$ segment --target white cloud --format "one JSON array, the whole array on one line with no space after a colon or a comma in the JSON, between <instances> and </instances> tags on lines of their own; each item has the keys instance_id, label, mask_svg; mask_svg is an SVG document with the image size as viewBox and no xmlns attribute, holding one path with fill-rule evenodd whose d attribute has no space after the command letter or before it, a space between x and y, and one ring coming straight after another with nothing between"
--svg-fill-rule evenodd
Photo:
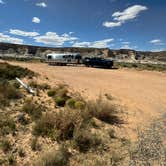
<instances>
[{"instance_id":1,"label":"white cloud","mask_svg":"<svg viewBox=\"0 0 166 166\"><path fill-rule=\"evenodd\" d=\"M2 0L0 0L0 4L4 4L6 3Z\"/></svg>"},{"instance_id":2,"label":"white cloud","mask_svg":"<svg viewBox=\"0 0 166 166\"><path fill-rule=\"evenodd\" d=\"M30 37L34 37L40 35L38 32L29 32L16 29L10 29L9 33L12 34L20 36Z\"/></svg>"},{"instance_id":3,"label":"white cloud","mask_svg":"<svg viewBox=\"0 0 166 166\"><path fill-rule=\"evenodd\" d=\"M0 33L0 42L12 43L17 44L23 44L24 40L23 42L23 39L21 39L8 36L10 35L5 35L2 33Z\"/></svg>"},{"instance_id":4,"label":"white cloud","mask_svg":"<svg viewBox=\"0 0 166 166\"><path fill-rule=\"evenodd\" d=\"M66 34L59 35L55 32L47 32L45 35L41 36L34 37L35 41L35 42L40 43L51 45L56 46L64 46L62 45L66 42L69 42L74 41L78 39L77 37L73 37L69 34L65 33Z\"/></svg>"},{"instance_id":5,"label":"white cloud","mask_svg":"<svg viewBox=\"0 0 166 166\"><path fill-rule=\"evenodd\" d=\"M166 43L159 39L154 39L150 41L149 42L149 43L160 46L166 45Z\"/></svg>"},{"instance_id":6,"label":"white cloud","mask_svg":"<svg viewBox=\"0 0 166 166\"><path fill-rule=\"evenodd\" d=\"M110 27L117 27L122 25L122 23L120 22L109 22L107 21L103 23L103 27L104 26L109 28Z\"/></svg>"},{"instance_id":7,"label":"white cloud","mask_svg":"<svg viewBox=\"0 0 166 166\"><path fill-rule=\"evenodd\" d=\"M41 3L36 3L36 6L46 8L47 6L48 5L44 2L39 2Z\"/></svg>"},{"instance_id":8,"label":"white cloud","mask_svg":"<svg viewBox=\"0 0 166 166\"><path fill-rule=\"evenodd\" d=\"M33 17L32 22L35 23L40 23L40 19L37 17Z\"/></svg>"},{"instance_id":9,"label":"white cloud","mask_svg":"<svg viewBox=\"0 0 166 166\"><path fill-rule=\"evenodd\" d=\"M129 7L122 12L118 12L120 11L113 13L112 17L115 17L112 19L122 22L129 20L131 20L137 17L140 12L149 9L145 6L139 5L136 5Z\"/></svg>"},{"instance_id":10,"label":"white cloud","mask_svg":"<svg viewBox=\"0 0 166 166\"><path fill-rule=\"evenodd\" d=\"M150 43L154 44L158 44L161 43L161 40L159 39L153 39L155 40L151 40Z\"/></svg>"},{"instance_id":11,"label":"white cloud","mask_svg":"<svg viewBox=\"0 0 166 166\"><path fill-rule=\"evenodd\" d=\"M112 39L107 39L91 42L76 42L71 46L76 47L86 47L101 48L105 48L110 47L110 42L111 42L115 39L110 38Z\"/></svg>"},{"instance_id":12,"label":"white cloud","mask_svg":"<svg viewBox=\"0 0 166 166\"><path fill-rule=\"evenodd\" d=\"M146 6L139 5L136 5L129 7L123 11L122 12L118 11L112 14L112 15L114 22L110 21L112 22L110 22L107 21L103 23L103 26L108 27L115 27L120 26L127 21L134 19L139 15L139 13L148 9Z\"/></svg>"},{"instance_id":13,"label":"white cloud","mask_svg":"<svg viewBox=\"0 0 166 166\"><path fill-rule=\"evenodd\" d=\"M121 48L122 49L131 49L133 48L128 45L128 44L124 44Z\"/></svg>"}]
</instances>

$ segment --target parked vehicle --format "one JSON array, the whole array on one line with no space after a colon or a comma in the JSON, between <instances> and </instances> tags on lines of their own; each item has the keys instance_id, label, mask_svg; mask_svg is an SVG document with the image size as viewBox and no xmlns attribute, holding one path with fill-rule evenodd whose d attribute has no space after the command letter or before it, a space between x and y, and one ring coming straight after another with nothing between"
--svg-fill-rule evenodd
<instances>
[{"instance_id":1,"label":"parked vehicle","mask_svg":"<svg viewBox=\"0 0 166 166\"><path fill-rule=\"evenodd\" d=\"M113 61L111 60L102 58L94 57L92 58L88 57L83 59L83 64L84 62L85 66L90 67L97 67L108 68L112 68L113 64Z\"/></svg>"},{"instance_id":2,"label":"parked vehicle","mask_svg":"<svg viewBox=\"0 0 166 166\"><path fill-rule=\"evenodd\" d=\"M82 57L81 56L79 53L51 53L53 54L48 54L46 57L46 61L47 61L49 65L59 65L61 66L69 64L80 64L81 62Z\"/></svg>"}]
</instances>

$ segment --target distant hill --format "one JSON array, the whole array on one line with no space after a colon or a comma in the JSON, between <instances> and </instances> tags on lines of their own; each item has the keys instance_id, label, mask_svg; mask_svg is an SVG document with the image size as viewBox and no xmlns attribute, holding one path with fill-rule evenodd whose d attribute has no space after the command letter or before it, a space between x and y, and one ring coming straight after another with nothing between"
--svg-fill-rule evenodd
<instances>
[{"instance_id":1,"label":"distant hill","mask_svg":"<svg viewBox=\"0 0 166 166\"><path fill-rule=\"evenodd\" d=\"M113 50L108 48L100 48L102 49L96 48L85 48L69 47L61 48L45 47L26 45L11 44L7 43L1 43L0 41L0 56L8 55L9 56L16 56L14 55L21 56L28 56L45 57L46 54L53 52L77 52L81 53L82 56L101 56L114 58L120 60L147 60L162 61L166 62L166 51L158 52L148 52L138 51L126 49Z\"/></svg>"}]
</instances>

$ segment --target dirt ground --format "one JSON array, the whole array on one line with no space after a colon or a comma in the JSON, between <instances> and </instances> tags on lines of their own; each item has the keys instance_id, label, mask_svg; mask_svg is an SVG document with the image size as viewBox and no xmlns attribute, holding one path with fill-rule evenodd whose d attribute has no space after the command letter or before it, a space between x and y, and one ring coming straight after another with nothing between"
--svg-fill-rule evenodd
<instances>
[{"instance_id":1,"label":"dirt ground","mask_svg":"<svg viewBox=\"0 0 166 166\"><path fill-rule=\"evenodd\" d=\"M86 99L96 99L99 95L110 94L114 97L116 101L126 108L127 112L127 134L129 135L140 125L145 124L151 120L166 112L166 73L157 72L153 71L139 71L132 69L103 69L80 67L72 67L70 66L66 67L48 66L47 64L37 63L9 62L12 64L17 65L28 68L40 74L39 79L43 80L53 86L59 83L64 83L68 85L72 91L80 92Z\"/></svg>"}]
</instances>

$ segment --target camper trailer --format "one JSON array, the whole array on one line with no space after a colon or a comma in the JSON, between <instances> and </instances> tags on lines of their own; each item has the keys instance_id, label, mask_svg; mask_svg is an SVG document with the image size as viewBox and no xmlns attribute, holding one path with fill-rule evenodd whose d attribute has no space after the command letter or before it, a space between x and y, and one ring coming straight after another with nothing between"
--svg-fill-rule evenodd
<instances>
[{"instance_id":1,"label":"camper trailer","mask_svg":"<svg viewBox=\"0 0 166 166\"><path fill-rule=\"evenodd\" d=\"M47 55L46 56L46 61L47 61L49 65L57 65L64 66L68 64L80 64L81 62L82 57L81 57L80 53L52 53Z\"/></svg>"}]
</instances>

